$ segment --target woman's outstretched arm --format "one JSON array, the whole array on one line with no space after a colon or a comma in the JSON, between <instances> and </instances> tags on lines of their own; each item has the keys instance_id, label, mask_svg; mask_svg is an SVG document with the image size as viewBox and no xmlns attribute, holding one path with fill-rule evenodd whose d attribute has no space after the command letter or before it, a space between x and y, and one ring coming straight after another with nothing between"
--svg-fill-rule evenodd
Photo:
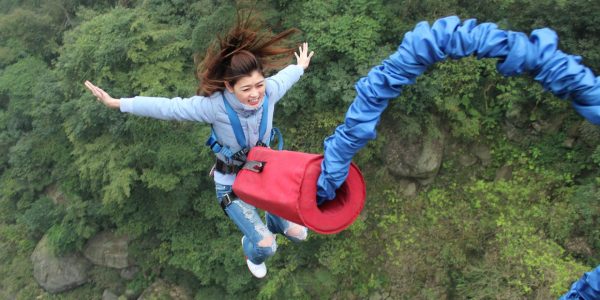
<instances>
[{"instance_id":1,"label":"woman's outstretched arm","mask_svg":"<svg viewBox=\"0 0 600 300\"><path fill-rule=\"evenodd\" d=\"M106 106L113 109L118 109L122 112L130 113L139 116L144 116L164 120L193 121L213 124L215 117L215 101L211 101L210 97L196 96L189 98L179 98L147 97L139 96L131 98L125 98L117 99L112 97L102 89L96 86L89 81L85 81L85 86L96 98L100 102Z\"/></svg>"}]
</instances>

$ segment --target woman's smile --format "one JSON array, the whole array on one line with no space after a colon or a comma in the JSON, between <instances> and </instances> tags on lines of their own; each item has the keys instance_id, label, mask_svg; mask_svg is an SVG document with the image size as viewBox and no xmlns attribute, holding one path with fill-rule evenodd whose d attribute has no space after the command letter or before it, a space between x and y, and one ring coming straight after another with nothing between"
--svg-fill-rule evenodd
<instances>
[{"instance_id":1,"label":"woman's smile","mask_svg":"<svg viewBox=\"0 0 600 300\"><path fill-rule=\"evenodd\" d=\"M241 103L249 106L254 107L260 104L264 96L265 90L265 79L263 75L258 71L253 71L249 76L245 76L239 79L232 87L228 84L226 84L227 89L236 96L236 97Z\"/></svg>"}]
</instances>

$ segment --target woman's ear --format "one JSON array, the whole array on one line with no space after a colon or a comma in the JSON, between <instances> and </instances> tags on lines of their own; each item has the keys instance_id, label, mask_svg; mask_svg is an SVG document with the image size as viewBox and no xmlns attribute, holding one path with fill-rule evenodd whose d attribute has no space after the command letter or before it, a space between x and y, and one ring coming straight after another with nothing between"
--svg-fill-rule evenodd
<instances>
[{"instance_id":1,"label":"woman's ear","mask_svg":"<svg viewBox=\"0 0 600 300\"><path fill-rule=\"evenodd\" d=\"M226 82L224 83L227 90L232 93L234 92L233 87L228 83L230 82Z\"/></svg>"}]
</instances>

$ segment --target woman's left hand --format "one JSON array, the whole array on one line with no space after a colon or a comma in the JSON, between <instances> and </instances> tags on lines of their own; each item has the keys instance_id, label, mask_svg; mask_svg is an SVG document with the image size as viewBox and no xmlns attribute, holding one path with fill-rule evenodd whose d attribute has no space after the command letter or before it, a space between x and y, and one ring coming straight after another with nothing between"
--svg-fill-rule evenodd
<instances>
[{"instance_id":1,"label":"woman's left hand","mask_svg":"<svg viewBox=\"0 0 600 300\"><path fill-rule=\"evenodd\" d=\"M305 69L309 66L310 62L311 59L314 53L314 50L309 53L308 52L308 43L304 42L299 48L299 53L293 53L296 57L297 61L297 65L303 67L301 68Z\"/></svg>"}]
</instances>

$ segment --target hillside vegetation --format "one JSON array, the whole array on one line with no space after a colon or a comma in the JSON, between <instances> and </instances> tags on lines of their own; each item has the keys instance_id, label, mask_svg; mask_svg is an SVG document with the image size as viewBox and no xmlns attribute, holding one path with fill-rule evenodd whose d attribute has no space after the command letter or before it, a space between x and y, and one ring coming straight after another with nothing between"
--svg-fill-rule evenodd
<instances>
[{"instance_id":1,"label":"hillside vegetation","mask_svg":"<svg viewBox=\"0 0 600 300\"><path fill-rule=\"evenodd\" d=\"M571 283L600 263L600 128L585 121L566 102L545 91L530 76L503 78L495 69L496 61L470 58L436 64L392 102L381 119L377 138L355 157L368 185L365 209L351 227L335 236L310 233L308 241L298 245L280 238L278 253L267 262L269 274L265 280L255 280L247 270L239 244L240 233L224 215L215 198L214 184L207 174L215 158L204 145L211 127L197 123L160 121L123 114L103 107L84 89L83 80L90 80L116 97L145 96L188 97L196 93L193 54L204 51L211 40L234 20L235 1L141 0L90 1L86 0L0 0L0 299L101 299L104 292L134 300L141 294L178 299L553 299L567 291ZM463 0L388 1L384 0L259 0L255 8L275 33L294 26L302 31L296 42L308 41L315 55L307 72L278 105L275 123L283 132L288 150L322 153L323 139L332 134L354 98L354 82L392 53L415 23L452 15L497 23L502 29L526 32L546 26L557 31L562 51L583 56L584 64L600 75L600 1L508 0L477 1ZM60 292L44 290L35 279L32 252L37 248L57 257L91 257L90 243L100 236L126 237L124 265L83 264L83 283Z\"/></svg>"}]
</instances>

